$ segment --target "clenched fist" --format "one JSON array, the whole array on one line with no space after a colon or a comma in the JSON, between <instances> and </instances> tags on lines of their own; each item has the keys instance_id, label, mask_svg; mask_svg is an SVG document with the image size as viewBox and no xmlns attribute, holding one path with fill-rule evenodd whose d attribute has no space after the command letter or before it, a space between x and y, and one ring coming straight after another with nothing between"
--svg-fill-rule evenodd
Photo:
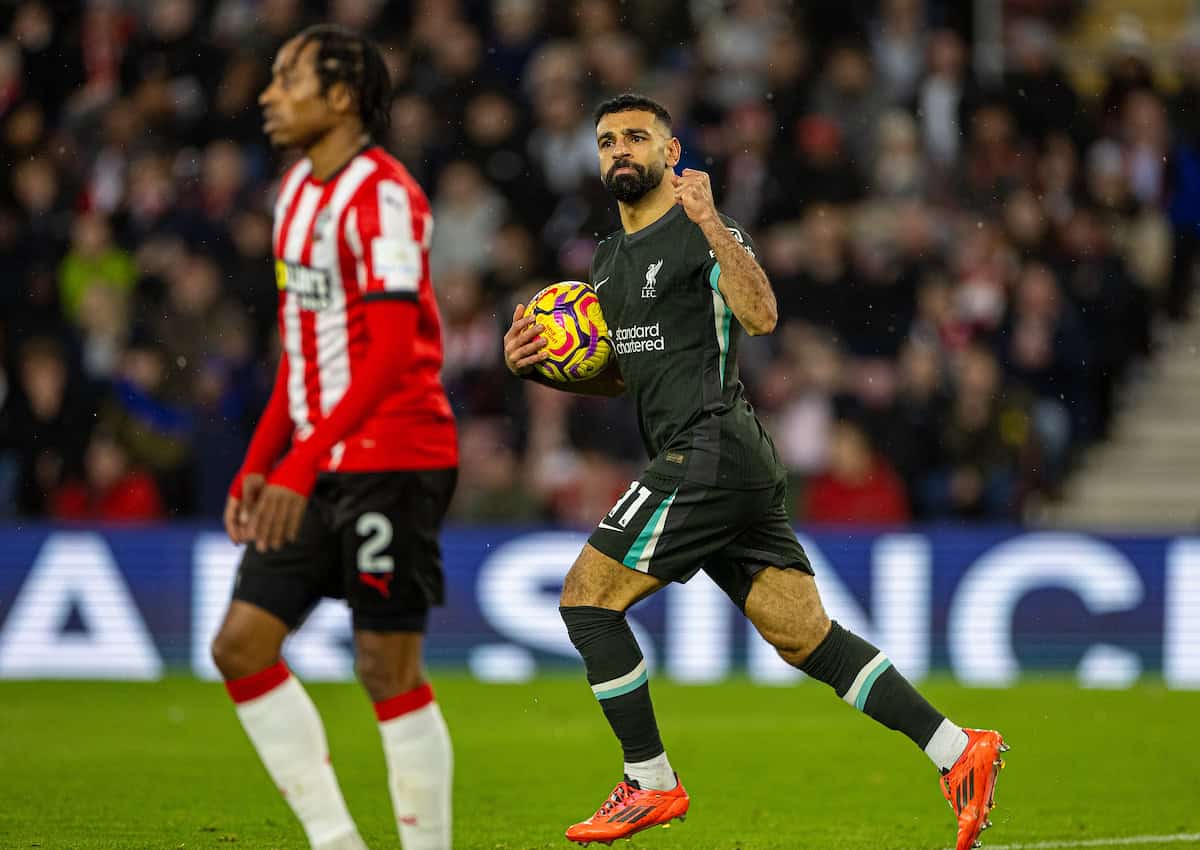
<instances>
[{"instance_id":1,"label":"clenched fist","mask_svg":"<svg viewBox=\"0 0 1200 850\"><path fill-rule=\"evenodd\" d=\"M718 218L709 178L706 172L685 168L681 174L672 174L675 202L682 206L689 219L698 225Z\"/></svg>"}]
</instances>

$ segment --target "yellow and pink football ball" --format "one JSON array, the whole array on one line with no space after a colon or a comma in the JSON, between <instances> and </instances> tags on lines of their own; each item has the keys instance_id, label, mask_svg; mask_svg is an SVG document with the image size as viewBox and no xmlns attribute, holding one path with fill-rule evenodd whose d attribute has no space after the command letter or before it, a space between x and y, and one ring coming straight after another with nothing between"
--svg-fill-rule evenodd
<instances>
[{"instance_id":1,"label":"yellow and pink football ball","mask_svg":"<svg viewBox=\"0 0 1200 850\"><path fill-rule=\"evenodd\" d=\"M599 374L608 364L613 355L608 327L602 314L597 294L589 284L578 281L563 281L545 287L532 298L525 311L525 316L533 316L543 329L548 357L534 366L546 378L558 382L573 382L586 380Z\"/></svg>"}]
</instances>

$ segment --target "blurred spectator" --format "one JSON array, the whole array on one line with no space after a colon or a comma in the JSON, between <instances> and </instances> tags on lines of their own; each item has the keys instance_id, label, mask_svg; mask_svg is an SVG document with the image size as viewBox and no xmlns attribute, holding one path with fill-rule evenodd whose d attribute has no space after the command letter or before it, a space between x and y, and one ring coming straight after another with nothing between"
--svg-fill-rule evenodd
<instances>
[{"instance_id":1,"label":"blurred spectator","mask_svg":"<svg viewBox=\"0 0 1200 850\"><path fill-rule=\"evenodd\" d=\"M67 317L76 322L80 321L80 311L90 291L96 288L105 288L120 299L128 297L136 280L136 268L130 255L113 244L111 229L108 222L103 216L94 213L80 216L74 222L71 246L59 269L60 304Z\"/></svg>"},{"instance_id":2,"label":"blurred spectator","mask_svg":"<svg viewBox=\"0 0 1200 850\"><path fill-rule=\"evenodd\" d=\"M633 37L624 33L605 33L589 40L586 45L587 61L589 72L595 79L595 96L600 99L617 95L624 92L642 90L644 86L644 65L641 47Z\"/></svg>"},{"instance_id":3,"label":"blurred spectator","mask_svg":"<svg viewBox=\"0 0 1200 850\"><path fill-rule=\"evenodd\" d=\"M885 198L912 198L923 194L926 188L926 167L921 151L917 124L908 112L895 108L883 114L878 129L878 149L874 160L871 183L877 196Z\"/></svg>"},{"instance_id":4,"label":"blurred spectator","mask_svg":"<svg viewBox=\"0 0 1200 850\"><path fill-rule=\"evenodd\" d=\"M777 165L785 185L806 187L801 197L790 196L794 209L802 209L809 204L829 203L840 204L860 200L864 191L860 174L847 158L842 131L833 120L820 116L808 116L797 121L794 128L794 157L788 151ZM783 215L786 211L782 207L773 212Z\"/></svg>"},{"instance_id":5,"label":"blurred spectator","mask_svg":"<svg viewBox=\"0 0 1200 850\"><path fill-rule=\"evenodd\" d=\"M131 464L126 450L114 436L103 431L96 431L92 436L85 454L83 479L71 478L57 488L52 497L51 513L54 518L68 521L143 522L162 518L164 514L156 485L152 476Z\"/></svg>"},{"instance_id":6,"label":"blurred spectator","mask_svg":"<svg viewBox=\"0 0 1200 850\"><path fill-rule=\"evenodd\" d=\"M1100 103L1101 111L1101 131L1114 136L1120 120L1122 107L1131 91L1154 90L1154 75L1150 62L1151 46L1140 18L1133 12L1121 12L1111 30L1112 37L1107 47L1105 74L1106 80Z\"/></svg>"},{"instance_id":7,"label":"blurred spectator","mask_svg":"<svg viewBox=\"0 0 1200 850\"><path fill-rule=\"evenodd\" d=\"M778 141L785 145L789 144L791 131L806 110L812 78L811 53L809 42L791 27L783 27L773 33L769 44L766 74L767 98L775 113L778 122L777 131Z\"/></svg>"},{"instance_id":8,"label":"blurred spectator","mask_svg":"<svg viewBox=\"0 0 1200 850\"><path fill-rule=\"evenodd\" d=\"M1040 191L1040 201L1046 216L1055 224L1062 224L1071 214L1082 192L1079 183L1079 150L1072 138L1064 133L1052 131L1045 137L1037 166L1034 188Z\"/></svg>"},{"instance_id":9,"label":"blurred spectator","mask_svg":"<svg viewBox=\"0 0 1200 850\"><path fill-rule=\"evenodd\" d=\"M1073 305L1066 301L1054 273L1042 263L1029 263L1020 274L1010 313L1000 333L1001 358L1014 382L1034 397L1033 427L1044 453L1048 480L1057 481L1064 470L1073 438L1083 440L1095 437L1097 429L1088 388L1088 370L1095 367L1091 350Z\"/></svg>"},{"instance_id":10,"label":"blurred spectator","mask_svg":"<svg viewBox=\"0 0 1200 850\"><path fill-rule=\"evenodd\" d=\"M486 303L479 275L466 268L456 267L445 270L439 278L439 305L442 317L444 355L443 380L449 399L457 415L469 417L500 414L504 412L504 390L508 371L494 356L502 347L502 330L494 315L485 310Z\"/></svg>"},{"instance_id":11,"label":"blurred spectator","mask_svg":"<svg viewBox=\"0 0 1200 850\"><path fill-rule=\"evenodd\" d=\"M438 166L439 150L438 138L433 116L433 108L428 99L418 94L401 92L393 102L391 109L391 124L388 137L388 147L424 187L430 187Z\"/></svg>"},{"instance_id":12,"label":"blurred spectator","mask_svg":"<svg viewBox=\"0 0 1200 850\"><path fill-rule=\"evenodd\" d=\"M525 471L515 447L509 443L503 423L487 418L466 419L459 433L460 472L450 513L458 521L479 523L509 521L529 522L541 519L541 505L524 483Z\"/></svg>"},{"instance_id":13,"label":"blurred spectator","mask_svg":"<svg viewBox=\"0 0 1200 850\"><path fill-rule=\"evenodd\" d=\"M827 60L825 70L815 89L813 96L813 110L834 120L844 136L851 163L860 169L866 169L873 160L876 148L876 128L880 117L887 107L886 98L878 83L867 52L856 42L843 42L833 48Z\"/></svg>"},{"instance_id":14,"label":"blurred spectator","mask_svg":"<svg viewBox=\"0 0 1200 850\"><path fill-rule=\"evenodd\" d=\"M544 8L540 0L498 0L492 6L492 38L488 48L487 68L506 86L512 89L518 83L527 62L541 40Z\"/></svg>"},{"instance_id":15,"label":"blurred spectator","mask_svg":"<svg viewBox=\"0 0 1200 850\"><path fill-rule=\"evenodd\" d=\"M447 166L442 174L432 206L435 224L430 259L431 269L436 277L451 268L459 267L482 272L489 264L489 247L496 231L503 220L507 205L503 197L484 180L477 166L471 162L460 160Z\"/></svg>"},{"instance_id":16,"label":"blurred spectator","mask_svg":"<svg viewBox=\"0 0 1200 850\"><path fill-rule=\"evenodd\" d=\"M959 159L966 118L977 95L967 71L966 51L958 34L950 30L940 30L932 34L930 41L927 74L918 84L915 96L915 111L920 120L925 149L934 168L941 172L949 172Z\"/></svg>"},{"instance_id":17,"label":"blurred spectator","mask_svg":"<svg viewBox=\"0 0 1200 850\"><path fill-rule=\"evenodd\" d=\"M702 56L714 73L709 94L720 107L729 107L740 102L759 99L763 94L769 43L780 24L779 10L773 0L736 0L727 13L720 10L723 4L706 4L710 13L697 22L700 30L699 48Z\"/></svg>"},{"instance_id":18,"label":"blurred spectator","mask_svg":"<svg viewBox=\"0 0 1200 850\"><path fill-rule=\"evenodd\" d=\"M782 356L771 368L763 390L763 406L768 411L771 430L781 459L791 472L801 475L815 473L827 464L830 431L834 416L833 397L841 391L841 373L843 365L840 352L832 336L802 324L791 321L781 329Z\"/></svg>"},{"instance_id":19,"label":"blurred spectator","mask_svg":"<svg viewBox=\"0 0 1200 850\"><path fill-rule=\"evenodd\" d=\"M1106 437L1115 407L1117 390L1134 360L1151 354L1152 293L1134 283L1120 257L1113 253L1108 236L1095 212L1081 207L1066 225L1061 238L1064 256L1059 270L1065 293L1086 320L1082 325L1089 341L1088 394L1086 405L1095 417L1090 436Z\"/></svg>"},{"instance_id":20,"label":"blurred spectator","mask_svg":"<svg viewBox=\"0 0 1200 850\"><path fill-rule=\"evenodd\" d=\"M853 319L846 294L851 284L848 257L846 223L840 210L831 206L815 205L808 208L803 218L802 231L803 247L799 260L799 267L795 276L777 279L775 283L781 321L800 320L822 326L842 333Z\"/></svg>"},{"instance_id":21,"label":"blurred spectator","mask_svg":"<svg viewBox=\"0 0 1200 850\"><path fill-rule=\"evenodd\" d=\"M125 446L134 464L148 469L155 477L170 514L187 513L193 508L189 464L191 460L193 423L185 407L168 400L167 382L170 366L165 352L159 344L135 340L124 353L119 372L109 395L100 405L97 422Z\"/></svg>"},{"instance_id":22,"label":"blurred spectator","mask_svg":"<svg viewBox=\"0 0 1200 850\"><path fill-rule=\"evenodd\" d=\"M0 40L0 117L5 117L20 103L24 93L24 65L21 51L18 45L9 39Z\"/></svg>"},{"instance_id":23,"label":"blurred spectator","mask_svg":"<svg viewBox=\"0 0 1200 850\"><path fill-rule=\"evenodd\" d=\"M926 36L924 25L924 0L883 0L878 17L871 28L870 42L874 65L885 84L888 98L894 103L909 100L923 68Z\"/></svg>"},{"instance_id":24,"label":"blurred spectator","mask_svg":"<svg viewBox=\"0 0 1200 850\"><path fill-rule=\"evenodd\" d=\"M1018 480L1017 461L1029 438L1029 424L1024 408L1008 400L997 361L991 353L982 347L971 347L960 356L955 390L956 396L941 430L939 455L936 466L926 475L919 488L922 514L935 519L970 519L1005 520L1014 517Z\"/></svg>"},{"instance_id":25,"label":"blurred spectator","mask_svg":"<svg viewBox=\"0 0 1200 850\"><path fill-rule=\"evenodd\" d=\"M590 116L583 108L582 90L570 85L546 85L536 91L534 98L536 125L529 141L529 148L552 190L560 194L576 191L586 178L595 178L598 170L594 127Z\"/></svg>"},{"instance_id":26,"label":"blurred spectator","mask_svg":"<svg viewBox=\"0 0 1200 850\"><path fill-rule=\"evenodd\" d=\"M940 430L945 419L950 402L949 386L944 369L943 360L938 349L918 339L913 339L906 344L900 354L896 393L891 405L876 416L874 432L880 434L880 447L886 457L892 461L910 493L916 492L920 482L932 471L939 461Z\"/></svg>"},{"instance_id":27,"label":"blurred spectator","mask_svg":"<svg viewBox=\"0 0 1200 850\"><path fill-rule=\"evenodd\" d=\"M896 524L909 520L909 510L903 484L890 464L874 450L867 432L860 425L849 419L841 419L834 423L831 436L828 468L809 482L806 495L807 508L803 516L808 522L822 524Z\"/></svg>"},{"instance_id":28,"label":"blurred spectator","mask_svg":"<svg viewBox=\"0 0 1200 850\"><path fill-rule=\"evenodd\" d=\"M540 217L556 200L547 185L539 164L529 152L525 122L516 102L500 91L485 91L470 99L465 114L465 153L491 185L497 189L509 203L513 215L529 225L536 225Z\"/></svg>"},{"instance_id":29,"label":"blurred spectator","mask_svg":"<svg viewBox=\"0 0 1200 850\"><path fill-rule=\"evenodd\" d=\"M991 215L997 213L1001 200L1027 180L1027 159L1019 148L1012 114L1004 104L998 101L980 103L970 117L970 144L962 164L960 190L972 208Z\"/></svg>"},{"instance_id":30,"label":"blurred spectator","mask_svg":"<svg viewBox=\"0 0 1200 850\"><path fill-rule=\"evenodd\" d=\"M15 438L20 483L17 496L18 508L23 515L44 515L50 507L51 494L67 477L78 474L81 466L83 449L93 425L93 405L80 380L72 375L66 351L56 339L39 336L26 340L19 349L17 364L19 393L14 395L9 423Z\"/></svg>"},{"instance_id":31,"label":"blurred spectator","mask_svg":"<svg viewBox=\"0 0 1200 850\"><path fill-rule=\"evenodd\" d=\"M768 106L752 100L727 112L722 134L727 141L728 152L719 166L713 169L712 179L721 210L745 227L755 230L767 221L793 217L796 209L792 191L772 168L771 153L774 136L774 115Z\"/></svg>"},{"instance_id":32,"label":"blurred spectator","mask_svg":"<svg viewBox=\"0 0 1200 850\"><path fill-rule=\"evenodd\" d=\"M266 341L275 330L278 293L274 279L272 245L272 222L268 214L255 210L245 210L236 213L232 220L230 229L234 251L226 275L225 289L246 311L254 326L253 342L256 352L263 353Z\"/></svg>"},{"instance_id":33,"label":"blurred spectator","mask_svg":"<svg viewBox=\"0 0 1200 850\"><path fill-rule=\"evenodd\" d=\"M189 499L194 510L206 516L217 516L223 510L230 482L239 469L255 424L268 399L275 370L262 364L256 355L252 321L237 310L225 308L217 312L210 321L212 344L208 347L196 369L190 394L190 413L194 426L190 449L195 460Z\"/></svg>"},{"instance_id":34,"label":"blurred spectator","mask_svg":"<svg viewBox=\"0 0 1200 850\"><path fill-rule=\"evenodd\" d=\"M226 66L215 91L212 108L203 125L209 140L229 140L243 147L264 148L261 132L262 119L257 107L257 96L268 82L264 59L250 53L240 53L232 57Z\"/></svg>"},{"instance_id":35,"label":"blurred spectator","mask_svg":"<svg viewBox=\"0 0 1200 850\"><path fill-rule=\"evenodd\" d=\"M167 369L162 387L164 397L183 404L194 395L196 375L207 355L216 353L222 343L219 331L233 320L225 318L226 314L238 314L238 308L222 293L220 268L206 254L191 254L168 272L165 300L153 308L153 314L147 321L148 328L162 347Z\"/></svg>"},{"instance_id":36,"label":"blurred spectator","mask_svg":"<svg viewBox=\"0 0 1200 850\"><path fill-rule=\"evenodd\" d=\"M1078 119L1078 99L1058 61L1056 35L1046 22L1033 19L1024 19L1015 23L1009 31L1012 66L1004 81L1006 102L1021 133L1035 142L1041 142L1050 131L1073 131Z\"/></svg>"}]
</instances>

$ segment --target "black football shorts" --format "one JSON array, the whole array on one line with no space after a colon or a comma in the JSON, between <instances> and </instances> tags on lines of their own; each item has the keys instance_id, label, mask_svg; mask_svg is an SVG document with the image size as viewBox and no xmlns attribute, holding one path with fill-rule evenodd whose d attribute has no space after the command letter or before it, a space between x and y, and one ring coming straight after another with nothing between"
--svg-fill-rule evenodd
<instances>
[{"instance_id":1,"label":"black football shorts","mask_svg":"<svg viewBox=\"0 0 1200 850\"><path fill-rule=\"evenodd\" d=\"M430 607L444 602L444 582L438 534L456 483L457 469L320 474L307 506L297 539L272 552L259 553L252 543L246 546L237 576L233 597L269 611L295 630L322 597L346 599L352 611L354 630L424 632Z\"/></svg>"},{"instance_id":2,"label":"black football shorts","mask_svg":"<svg viewBox=\"0 0 1200 850\"><path fill-rule=\"evenodd\" d=\"M794 568L811 574L813 570L793 531L787 509L787 484L782 480L774 487L755 490L729 490L700 485L683 480L666 490L661 484L635 481L595 529L587 542L595 548L630 569L641 571L666 581L685 582L702 569L743 609L755 574L767 567Z\"/></svg>"}]
</instances>

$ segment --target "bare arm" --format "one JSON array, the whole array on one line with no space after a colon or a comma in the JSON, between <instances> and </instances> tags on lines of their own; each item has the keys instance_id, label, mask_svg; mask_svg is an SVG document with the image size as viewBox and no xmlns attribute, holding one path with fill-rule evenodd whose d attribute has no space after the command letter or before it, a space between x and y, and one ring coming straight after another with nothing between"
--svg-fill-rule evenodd
<instances>
[{"instance_id":1,"label":"bare arm","mask_svg":"<svg viewBox=\"0 0 1200 850\"><path fill-rule=\"evenodd\" d=\"M690 219L700 227L710 246L720 267L718 287L727 304L749 335L769 334L775 327L778 315L776 299L766 273L744 245L735 238L718 215L712 196L708 174L686 168L682 175L674 178L676 200L685 210Z\"/></svg>"}]
</instances>

